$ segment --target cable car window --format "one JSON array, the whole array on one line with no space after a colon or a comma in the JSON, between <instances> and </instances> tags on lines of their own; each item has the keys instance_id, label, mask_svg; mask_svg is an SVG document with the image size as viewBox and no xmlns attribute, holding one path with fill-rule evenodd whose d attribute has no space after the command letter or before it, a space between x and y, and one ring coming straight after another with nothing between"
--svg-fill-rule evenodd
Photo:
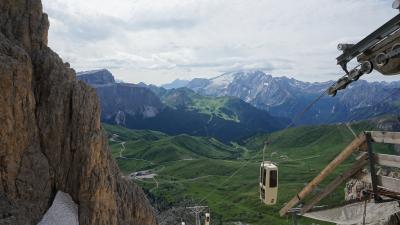
<instances>
[{"instance_id":1,"label":"cable car window","mask_svg":"<svg viewBox=\"0 0 400 225\"><path fill-rule=\"evenodd\" d=\"M266 171L264 167L263 169L263 184L265 187L266 183Z\"/></svg>"},{"instance_id":2,"label":"cable car window","mask_svg":"<svg viewBox=\"0 0 400 225\"><path fill-rule=\"evenodd\" d=\"M262 177L263 175L262 176L263 172L263 168L261 166L260 170L260 174L259 179L260 179L260 183L263 183Z\"/></svg>"},{"instance_id":3,"label":"cable car window","mask_svg":"<svg viewBox=\"0 0 400 225\"><path fill-rule=\"evenodd\" d=\"M277 187L277 172L276 170L272 170L271 172L270 170L270 187L272 188Z\"/></svg>"},{"instance_id":4,"label":"cable car window","mask_svg":"<svg viewBox=\"0 0 400 225\"><path fill-rule=\"evenodd\" d=\"M261 197L264 201L265 197L265 192L264 188L260 188L261 192Z\"/></svg>"}]
</instances>

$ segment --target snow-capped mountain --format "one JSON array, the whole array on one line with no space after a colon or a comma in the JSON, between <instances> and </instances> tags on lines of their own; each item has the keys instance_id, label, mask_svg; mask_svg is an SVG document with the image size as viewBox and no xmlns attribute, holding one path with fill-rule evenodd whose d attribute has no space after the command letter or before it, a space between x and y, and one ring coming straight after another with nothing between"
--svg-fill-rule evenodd
<instances>
[{"instance_id":1,"label":"snow-capped mountain","mask_svg":"<svg viewBox=\"0 0 400 225\"><path fill-rule=\"evenodd\" d=\"M147 129L159 131L172 135L185 134L189 134L195 136L204 136L213 137L221 141L228 143L231 141L250 136L258 132L269 132L281 129L285 127L290 123L289 119L269 115L266 111L258 109L250 104L238 98L230 97L204 97L187 88L181 88L168 90L164 88L142 83L137 84L121 83L116 83L112 74L106 70L97 70L78 73L77 78L83 81L95 89L99 98L101 106L101 116L102 122L116 124L134 129Z\"/></svg>"},{"instance_id":2,"label":"snow-capped mountain","mask_svg":"<svg viewBox=\"0 0 400 225\"><path fill-rule=\"evenodd\" d=\"M217 96L229 96L238 97L258 108L267 110L273 115L277 115L292 118L300 112L315 98L327 89L334 81L322 82L304 82L292 78L282 77L274 77L261 71L255 71L242 71L226 73L211 79L195 79L188 83L187 87L202 95ZM400 92L381 102L386 97L400 87L400 82L394 82L390 83L382 82L375 82L371 83L366 81L361 80L351 85L344 91L340 91L336 97L325 96L298 122L302 124L327 123L363 119L389 113L395 114L400 112L400 108L396 103L400 98Z\"/></svg>"}]
</instances>

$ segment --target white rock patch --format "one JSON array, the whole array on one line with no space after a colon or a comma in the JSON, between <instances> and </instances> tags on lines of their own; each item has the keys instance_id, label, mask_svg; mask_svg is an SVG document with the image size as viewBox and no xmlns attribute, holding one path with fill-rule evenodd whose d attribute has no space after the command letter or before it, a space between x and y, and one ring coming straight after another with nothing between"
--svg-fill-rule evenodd
<instances>
[{"instance_id":1,"label":"white rock patch","mask_svg":"<svg viewBox=\"0 0 400 225\"><path fill-rule=\"evenodd\" d=\"M52 205L48 210L41 220L38 225L79 225L78 212L78 205L74 202L69 194L59 191L58 191Z\"/></svg>"}]
</instances>

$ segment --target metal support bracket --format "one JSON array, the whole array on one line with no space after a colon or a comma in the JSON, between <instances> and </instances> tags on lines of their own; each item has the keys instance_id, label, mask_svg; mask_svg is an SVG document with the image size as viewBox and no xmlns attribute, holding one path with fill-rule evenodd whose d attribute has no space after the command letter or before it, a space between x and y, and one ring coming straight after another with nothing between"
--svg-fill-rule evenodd
<instances>
[{"instance_id":1,"label":"metal support bracket","mask_svg":"<svg viewBox=\"0 0 400 225\"><path fill-rule=\"evenodd\" d=\"M288 211L288 212L292 217L292 225L299 225L298 220L298 218L301 208L293 208Z\"/></svg>"},{"instance_id":2,"label":"metal support bracket","mask_svg":"<svg viewBox=\"0 0 400 225\"><path fill-rule=\"evenodd\" d=\"M381 202L382 200L379 195L378 192L378 181L375 166L375 158L373 152L372 145L372 141L371 134L367 132L365 133L366 139L368 152L368 156L369 166L371 177L373 195L375 202Z\"/></svg>"},{"instance_id":3,"label":"metal support bracket","mask_svg":"<svg viewBox=\"0 0 400 225\"><path fill-rule=\"evenodd\" d=\"M347 67L347 63L356 57L369 49L385 38L386 38L392 33L400 28L400 13L393 18L389 21L380 27L375 31L362 40L345 51L337 58L337 63L342 67L344 71L348 74Z\"/></svg>"}]
</instances>

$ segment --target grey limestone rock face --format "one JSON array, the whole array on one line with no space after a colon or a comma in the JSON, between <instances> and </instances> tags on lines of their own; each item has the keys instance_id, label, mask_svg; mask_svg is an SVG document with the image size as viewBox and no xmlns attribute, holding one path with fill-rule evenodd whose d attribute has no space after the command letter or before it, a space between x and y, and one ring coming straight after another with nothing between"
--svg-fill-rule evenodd
<instances>
[{"instance_id":1,"label":"grey limestone rock face","mask_svg":"<svg viewBox=\"0 0 400 225\"><path fill-rule=\"evenodd\" d=\"M150 118L156 116L160 112L161 112L164 106L160 99L150 90L146 88L131 84L111 84L113 85L101 86L93 86L96 90L98 96L99 96L101 107L101 116L103 120L108 121L116 116L121 111L132 116L144 118Z\"/></svg>"},{"instance_id":2,"label":"grey limestone rock face","mask_svg":"<svg viewBox=\"0 0 400 225\"><path fill-rule=\"evenodd\" d=\"M81 80L95 89L100 100L101 108L101 120L114 123L121 125L125 125L126 114L136 117L145 118L151 118L156 116L164 109L164 105L155 93L146 86L126 83L116 83L113 75L107 70L100 70L81 72L77 74L77 78Z\"/></svg>"},{"instance_id":3,"label":"grey limestone rock face","mask_svg":"<svg viewBox=\"0 0 400 225\"><path fill-rule=\"evenodd\" d=\"M113 75L109 71L105 69L101 69L101 70L90 71L82 72L77 73L77 75L78 79L83 81L88 84L93 85L103 85L112 84L116 83L114 78Z\"/></svg>"}]
</instances>

